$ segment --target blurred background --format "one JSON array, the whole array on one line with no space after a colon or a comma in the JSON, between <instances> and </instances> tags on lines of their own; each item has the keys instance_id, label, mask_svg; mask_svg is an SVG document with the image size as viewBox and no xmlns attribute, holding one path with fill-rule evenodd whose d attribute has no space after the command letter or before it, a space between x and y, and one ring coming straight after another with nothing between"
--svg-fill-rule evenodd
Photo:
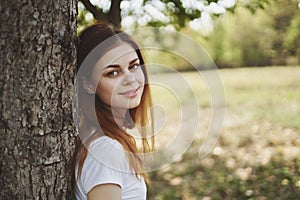
<instances>
[{"instance_id":1,"label":"blurred background","mask_svg":"<svg viewBox=\"0 0 300 200\"><path fill-rule=\"evenodd\" d=\"M195 138L191 146L173 163L150 173L152 183L148 189L148 199L153 200L168 199L183 199L187 200L200 199L204 200L221 199L300 199L300 2L296 0L212 0L208 1L194 0L177 0L173 1L161 0L112 0L80 0L78 4L78 34L95 19L108 19L125 31L143 27L157 27L180 32L198 43L207 53L218 67L223 83L226 95L226 115L220 138L208 156L203 159L199 158L199 148L203 141L203 133L207 132L212 114L212 105L208 87L186 60L179 58L173 54L150 51L145 52L146 60L168 66L172 66L188 83L197 100L200 116ZM160 146L166 145L176 132L176 127L178 123L178 106L168 92L163 92L158 88L153 87L153 101L165 102L164 115L158 114L155 120L158 125L168 118L157 142ZM146 36L148 43L158 43L163 49L166 42L175 48L189 52L191 47L181 42L179 38L153 33ZM170 73L165 68L153 67L150 71L150 80L163 80L167 84L178 83L178 73ZM179 100L183 109L189 105L190 97L182 87L183 96L187 97ZM197 68L207 73L209 66L199 64ZM191 109L190 118L196 117ZM181 85L175 85L180 89ZM198 57L196 52L193 56ZM194 128L194 124L189 125Z\"/></svg>"}]
</instances>

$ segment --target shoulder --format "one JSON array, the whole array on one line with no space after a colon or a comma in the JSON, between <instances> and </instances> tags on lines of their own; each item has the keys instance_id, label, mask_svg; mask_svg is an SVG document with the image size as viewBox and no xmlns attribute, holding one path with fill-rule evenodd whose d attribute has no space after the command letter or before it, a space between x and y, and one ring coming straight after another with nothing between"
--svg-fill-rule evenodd
<instances>
[{"instance_id":1,"label":"shoulder","mask_svg":"<svg viewBox=\"0 0 300 200\"><path fill-rule=\"evenodd\" d=\"M126 154L121 144L115 140L112 139L106 136L104 136L97 139L91 143L88 149L88 153L83 165L81 176L79 177L79 181L78 186L82 192L86 195L93 188L98 185L105 184L114 184L118 185L123 189L126 180L130 171L129 163L128 163Z\"/></svg>"},{"instance_id":2,"label":"shoulder","mask_svg":"<svg viewBox=\"0 0 300 200\"><path fill-rule=\"evenodd\" d=\"M93 141L89 147L90 152L91 151L97 148L97 149L108 150L106 149L111 149L112 147L116 147L115 148L123 150L123 148L122 146L118 141L107 136L102 136L98 138Z\"/></svg>"},{"instance_id":3,"label":"shoulder","mask_svg":"<svg viewBox=\"0 0 300 200\"><path fill-rule=\"evenodd\" d=\"M91 162L91 164L95 164L105 166L113 169L116 170L124 171L129 170L129 167L126 154L123 147L118 141L111 138L107 136L102 136L91 143L90 147L88 149L88 155L86 161L87 163Z\"/></svg>"}]
</instances>

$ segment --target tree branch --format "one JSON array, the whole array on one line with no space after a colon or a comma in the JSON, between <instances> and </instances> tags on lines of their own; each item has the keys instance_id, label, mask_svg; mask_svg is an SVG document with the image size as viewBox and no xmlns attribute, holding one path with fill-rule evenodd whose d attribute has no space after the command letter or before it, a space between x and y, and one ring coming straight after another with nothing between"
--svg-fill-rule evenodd
<instances>
[{"instance_id":1,"label":"tree branch","mask_svg":"<svg viewBox=\"0 0 300 200\"><path fill-rule=\"evenodd\" d=\"M118 26L120 26L121 22L121 11L120 6L121 0L112 0L111 3L111 7L109 12L108 15L109 20L115 25Z\"/></svg>"},{"instance_id":2,"label":"tree branch","mask_svg":"<svg viewBox=\"0 0 300 200\"><path fill-rule=\"evenodd\" d=\"M107 20L107 16L103 13L103 11L99 9L99 8L95 6L88 0L80 0L88 11L91 12L96 20L100 20L102 19Z\"/></svg>"}]
</instances>

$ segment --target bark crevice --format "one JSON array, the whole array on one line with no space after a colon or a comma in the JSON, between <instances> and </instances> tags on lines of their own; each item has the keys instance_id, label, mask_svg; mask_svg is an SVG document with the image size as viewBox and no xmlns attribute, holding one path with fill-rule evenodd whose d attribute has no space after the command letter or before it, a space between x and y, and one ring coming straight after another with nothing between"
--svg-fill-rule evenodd
<instances>
[{"instance_id":1,"label":"bark crevice","mask_svg":"<svg viewBox=\"0 0 300 200\"><path fill-rule=\"evenodd\" d=\"M25 0L19 3L13 3L7 0L0 0L0 24L1 28L0 35L0 49L5 50L0 52L0 105L1 112L0 117L0 149L2 153L0 159L0 186L1 190L0 199L70 199L71 190L69 168L74 147L74 129L72 117L72 89L76 58L75 42L76 38L76 27L77 1L73 0L67 1L39 1Z\"/></svg>"}]
</instances>

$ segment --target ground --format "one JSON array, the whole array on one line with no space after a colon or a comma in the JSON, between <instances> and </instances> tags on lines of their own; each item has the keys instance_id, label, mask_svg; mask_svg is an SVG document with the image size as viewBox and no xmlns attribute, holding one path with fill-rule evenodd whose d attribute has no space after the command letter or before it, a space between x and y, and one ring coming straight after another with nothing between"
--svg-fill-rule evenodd
<instances>
[{"instance_id":1,"label":"ground","mask_svg":"<svg viewBox=\"0 0 300 200\"><path fill-rule=\"evenodd\" d=\"M203 141L203 136L207 131L213 111L212 111L208 86L200 79L196 72L179 73L189 84L196 97L200 116L194 114L195 110L190 109L192 96L184 86L178 82L178 74L166 74L152 75L152 80L162 80L166 87L173 85L180 89L172 93L163 92L163 89L153 88L153 94L154 102L165 102L165 108L157 108L156 123L161 125L164 120L164 128L158 136L158 148L169 144L170 139L179 133L176 128L180 123L189 123L189 120L180 121L180 115L178 115L178 109L189 113L191 119L197 117L199 122L193 142L182 156L176 159L176 161L150 173L152 183L148 188L148 200L179 199L189 200L198 199L208 200L217 199L257 199L261 200L270 199L300 199L300 94L300 67L266 67L258 68L223 69L219 71L222 78L226 96L226 115L222 131L217 143L208 156L203 159L199 158L199 150ZM180 90L184 95L175 93ZM190 124L189 127L193 128L196 124Z\"/></svg>"}]
</instances>

